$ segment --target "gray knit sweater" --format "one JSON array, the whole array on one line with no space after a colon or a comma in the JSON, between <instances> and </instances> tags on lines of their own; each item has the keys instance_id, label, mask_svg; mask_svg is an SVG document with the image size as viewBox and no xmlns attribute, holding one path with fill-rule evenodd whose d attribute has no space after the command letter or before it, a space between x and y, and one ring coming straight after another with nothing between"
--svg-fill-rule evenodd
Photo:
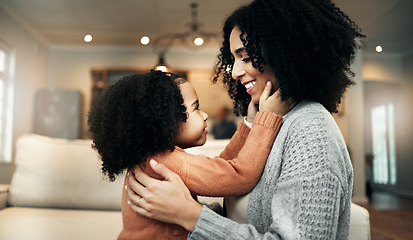
<instances>
[{"instance_id":1,"label":"gray knit sweater","mask_svg":"<svg viewBox=\"0 0 413 240\"><path fill-rule=\"evenodd\" d=\"M300 103L284 117L284 121L269 155L262 177L251 193L248 204L247 224L240 224L223 217L204 207L195 229L188 237L188 239L318 239L347 239L349 230L351 197L353 180L353 173L349 155L342 135L331 114L319 103L305 101Z\"/></svg>"}]
</instances>

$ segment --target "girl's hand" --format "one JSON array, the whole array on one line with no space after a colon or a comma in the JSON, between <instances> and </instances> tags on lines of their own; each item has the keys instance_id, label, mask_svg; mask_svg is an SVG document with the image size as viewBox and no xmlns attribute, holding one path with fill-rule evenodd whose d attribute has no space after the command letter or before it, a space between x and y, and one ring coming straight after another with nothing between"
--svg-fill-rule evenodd
<instances>
[{"instance_id":1,"label":"girl's hand","mask_svg":"<svg viewBox=\"0 0 413 240\"><path fill-rule=\"evenodd\" d=\"M258 111L258 110L257 106L252 102L254 101L250 101L248 108L247 116L246 120L251 123L253 123L256 115Z\"/></svg>"},{"instance_id":2,"label":"girl's hand","mask_svg":"<svg viewBox=\"0 0 413 240\"><path fill-rule=\"evenodd\" d=\"M296 101L294 99L290 98L284 101L281 100L281 93L279 89L273 94L270 97L271 87L271 83L269 80L262 94L261 95L259 102L259 110L262 111L274 112L276 114L280 116L283 116L289 112L296 105Z\"/></svg>"},{"instance_id":3,"label":"girl's hand","mask_svg":"<svg viewBox=\"0 0 413 240\"><path fill-rule=\"evenodd\" d=\"M130 200L128 203L134 212L146 217L160 221L180 225L189 231L193 231L200 215L203 207L195 201L191 195L188 189L178 175L171 171L163 165L151 160L150 165L155 172L162 176L166 180L158 180L150 177L143 172L139 168L133 173L130 172L128 176L129 184L127 191Z\"/></svg>"}]
</instances>

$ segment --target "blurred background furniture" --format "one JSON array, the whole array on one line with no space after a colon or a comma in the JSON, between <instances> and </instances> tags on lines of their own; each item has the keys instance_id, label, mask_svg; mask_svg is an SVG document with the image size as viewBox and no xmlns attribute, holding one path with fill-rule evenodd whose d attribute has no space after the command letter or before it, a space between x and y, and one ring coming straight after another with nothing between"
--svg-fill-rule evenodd
<instances>
[{"instance_id":1,"label":"blurred background furniture","mask_svg":"<svg viewBox=\"0 0 413 240\"><path fill-rule=\"evenodd\" d=\"M120 209L122 185L124 177L120 175L115 182L110 182L101 172L101 166L98 154L91 147L91 140L71 140L55 138L32 134L27 134L19 137L17 143L16 168L10 185L0 185L0 239L11 240L23 239L40 240L57 239L61 240L86 239L115 240L122 228L122 221ZM350 239L359 240L370 239L370 231L369 214L365 208L352 204L350 228ZM212 156L218 156L229 140L209 140L204 146L187 149L188 153ZM222 198L199 197L201 202L222 202Z\"/></svg>"},{"instance_id":2,"label":"blurred background furniture","mask_svg":"<svg viewBox=\"0 0 413 240\"><path fill-rule=\"evenodd\" d=\"M16 167L10 186L4 185L0 186L0 203L7 201L7 206L1 206L0 215L0 239L10 240L25 239L39 240L56 239L62 240L87 239L111 240L116 239L122 228L122 221L120 209L121 194L123 182L123 176L113 183L106 179L100 170L100 163L97 153L92 149L90 140L67 140L31 134L22 136L17 140Z\"/></svg>"},{"instance_id":3,"label":"blurred background furniture","mask_svg":"<svg viewBox=\"0 0 413 240\"><path fill-rule=\"evenodd\" d=\"M48 88L44 88L37 91L34 98L34 116L33 133L56 138L75 139L79 139L81 132L81 108L82 104L80 91L67 89Z\"/></svg>"}]
</instances>

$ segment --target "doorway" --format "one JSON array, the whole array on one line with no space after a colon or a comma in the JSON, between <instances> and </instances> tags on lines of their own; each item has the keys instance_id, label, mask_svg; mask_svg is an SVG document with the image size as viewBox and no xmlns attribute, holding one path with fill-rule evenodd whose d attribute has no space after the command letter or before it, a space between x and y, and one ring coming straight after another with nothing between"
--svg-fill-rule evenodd
<instances>
[{"instance_id":1,"label":"doorway","mask_svg":"<svg viewBox=\"0 0 413 240\"><path fill-rule=\"evenodd\" d=\"M398 84L368 81L364 83L365 124L366 148L366 195L370 198L374 190L386 190L391 192L395 190L398 182L397 165L397 145L396 136L397 126L395 117L397 114L397 94L400 88Z\"/></svg>"}]
</instances>

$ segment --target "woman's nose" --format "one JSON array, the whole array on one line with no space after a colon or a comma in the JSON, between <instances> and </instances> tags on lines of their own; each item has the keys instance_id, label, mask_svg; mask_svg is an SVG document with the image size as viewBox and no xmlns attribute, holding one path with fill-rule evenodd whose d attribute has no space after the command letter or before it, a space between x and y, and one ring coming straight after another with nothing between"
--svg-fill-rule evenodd
<instances>
[{"instance_id":1,"label":"woman's nose","mask_svg":"<svg viewBox=\"0 0 413 240\"><path fill-rule=\"evenodd\" d=\"M236 60L233 65L232 72L232 78L234 79L238 79L245 74L245 71L243 67L242 66L241 61L238 61Z\"/></svg>"}]
</instances>

